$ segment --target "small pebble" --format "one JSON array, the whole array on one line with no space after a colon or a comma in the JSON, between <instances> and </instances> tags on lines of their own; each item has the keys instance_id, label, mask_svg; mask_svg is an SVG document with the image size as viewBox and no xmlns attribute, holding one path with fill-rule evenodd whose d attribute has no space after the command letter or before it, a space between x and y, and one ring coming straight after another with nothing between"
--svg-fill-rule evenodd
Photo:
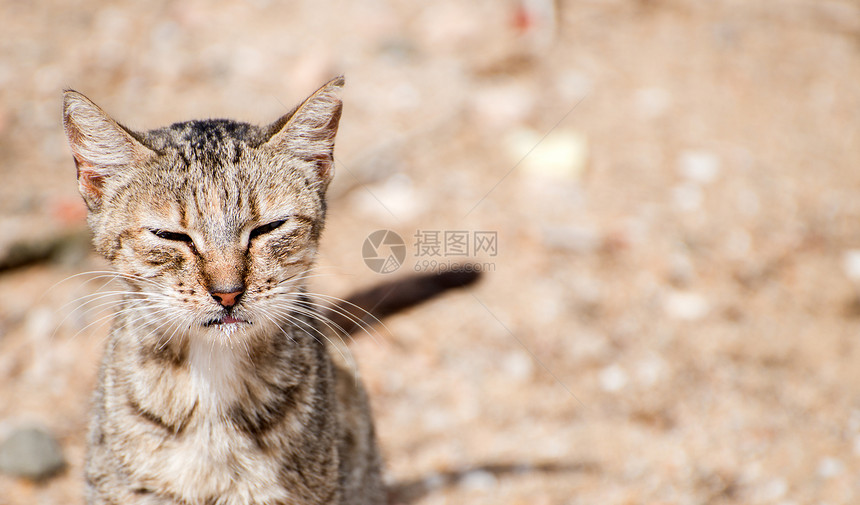
<instances>
[{"instance_id":1,"label":"small pebble","mask_svg":"<svg viewBox=\"0 0 860 505\"><path fill-rule=\"evenodd\" d=\"M502 367L508 377L518 382L523 382L530 378L534 369L533 359L526 353L518 351L507 353L502 362Z\"/></svg>"},{"instance_id":2,"label":"small pebble","mask_svg":"<svg viewBox=\"0 0 860 505\"><path fill-rule=\"evenodd\" d=\"M425 488L430 491L437 490L441 488L445 485L446 481L445 477L441 475L434 473L425 478L423 482Z\"/></svg>"},{"instance_id":3,"label":"small pebble","mask_svg":"<svg viewBox=\"0 0 860 505\"><path fill-rule=\"evenodd\" d=\"M558 226L548 226L543 229L543 241L550 248L566 251L579 254L587 254L596 251L602 244L602 238L596 229L573 225L560 225Z\"/></svg>"},{"instance_id":4,"label":"small pebble","mask_svg":"<svg viewBox=\"0 0 860 505\"><path fill-rule=\"evenodd\" d=\"M856 249L854 249L843 252L842 263L843 271L848 278L853 281L860 281L860 250Z\"/></svg>"},{"instance_id":5,"label":"small pebble","mask_svg":"<svg viewBox=\"0 0 860 505\"><path fill-rule=\"evenodd\" d=\"M694 321L702 319L708 314L710 307L708 300L701 295L690 292L672 292L667 295L664 303L664 307L668 315L675 319L687 321Z\"/></svg>"},{"instance_id":6,"label":"small pebble","mask_svg":"<svg viewBox=\"0 0 860 505\"><path fill-rule=\"evenodd\" d=\"M559 129L546 134L531 129L523 128L514 132L508 139L509 155L512 162L518 163L522 174L528 177L539 177L554 180L579 180L585 172L588 158L588 140L582 133L567 129Z\"/></svg>"},{"instance_id":7,"label":"small pebble","mask_svg":"<svg viewBox=\"0 0 860 505\"><path fill-rule=\"evenodd\" d=\"M695 277L695 269L693 264L688 255L680 253L675 253L670 256L669 275L670 280L677 285L682 286L687 286L692 282Z\"/></svg>"},{"instance_id":8,"label":"small pebble","mask_svg":"<svg viewBox=\"0 0 860 505\"><path fill-rule=\"evenodd\" d=\"M40 480L51 476L64 467L65 463L60 447L52 435L40 428L30 427L14 431L0 446L0 472L35 480Z\"/></svg>"},{"instance_id":9,"label":"small pebble","mask_svg":"<svg viewBox=\"0 0 860 505\"><path fill-rule=\"evenodd\" d=\"M572 105L586 96L593 90L594 86L593 80L586 74L580 71L572 69L560 71L555 88L555 92L560 95L565 102Z\"/></svg>"},{"instance_id":10,"label":"small pebble","mask_svg":"<svg viewBox=\"0 0 860 505\"><path fill-rule=\"evenodd\" d=\"M759 501L772 501L782 497L788 492L788 485L784 478L775 478L766 482L757 490L756 497Z\"/></svg>"},{"instance_id":11,"label":"small pebble","mask_svg":"<svg viewBox=\"0 0 860 505\"><path fill-rule=\"evenodd\" d=\"M459 484L465 489L477 491L487 491L493 488L497 485L497 478L492 473L481 470L475 470L477 471L472 471L463 476L463 477Z\"/></svg>"},{"instance_id":12,"label":"small pebble","mask_svg":"<svg viewBox=\"0 0 860 505\"><path fill-rule=\"evenodd\" d=\"M480 120L486 125L492 127L505 127L513 124L522 123L531 114L535 107L534 93L526 86L515 83L505 83L494 85L479 89L474 96L473 108ZM526 150L530 148L535 144L531 144ZM526 152L519 153L520 157Z\"/></svg>"},{"instance_id":13,"label":"small pebble","mask_svg":"<svg viewBox=\"0 0 860 505\"><path fill-rule=\"evenodd\" d=\"M642 386L650 387L657 383L666 373L666 362L657 355L650 355L636 364L636 383Z\"/></svg>"},{"instance_id":14,"label":"small pebble","mask_svg":"<svg viewBox=\"0 0 860 505\"><path fill-rule=\"evenodd\" d=\"M817 470L818 475L826 479L835 477L843 473L844 469L844 464L840 460L830 457L820 460Z\"/></svg>"},{"instance_id":15,"label":"small pebble","mask_svg":"<svg viewBox=\"0 0 860 505\"><path fill-rule=\"evenodd\" d=\"M713 182L718 176L720 163L717 157L710 152L702 151L686 151L680 154L678 162L678 169L681 175L686 179L691 182L699 184L707 184Z\"/></svg>"},{"instance_id":16,"label":"small pebble","mask_svg":"<svg viewBox=\"0 0 860 505\"><path fill-rule=\"evenodd\" d=\"M573 360L580 361L597 361L605 359L611 355L612 351L608 338L601 334L591 333L586 331L579 334L575 342L569 349L568 354Z\"/></svg>"},{"instance_id":17,"label":"small pebble","mask_svg":"<svg viewBox=\"0 0 860 505\"><path fill-rule=\"evenodd\" d=\"M603 390L609 392L617 392L624 388L628 382L628 375L623 368L616 364L613 364L601 370L599 377L600 384Z\"/></svg>"},{"instance_id":18,"label":"small pebble","mask_svg":"<svg viewBox=\"0 0 860 505\"><path fill-rule=\"evenodd\" d=\"M37 307L32 310L27 317L26 324L27 330L33 340L41 340L51 336L56 326L54 318L54 313L46 307Z\"/></svg>"},{"instance_id":19,"label":"small pebble","mask_svg":"<svg viewBox=\"0 0 860 505\"><path fill-rule=\"evenodd\" d=\"M397 173L378 183L365 186L366 191L359 191L355 192L351 203L357 207L360 212L383 219L387 219L393 216L398 219L406 220L414 218L422 213L427 205L423 196L417 189L408 175Z\"/></svg>"}]
</instances>

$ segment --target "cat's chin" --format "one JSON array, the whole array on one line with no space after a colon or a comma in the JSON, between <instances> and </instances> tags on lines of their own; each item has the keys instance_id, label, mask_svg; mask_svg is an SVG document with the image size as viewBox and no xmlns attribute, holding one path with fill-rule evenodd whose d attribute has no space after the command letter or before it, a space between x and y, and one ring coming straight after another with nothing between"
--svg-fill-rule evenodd
<instances>
[{"instance_id":1,"label":"cat's chin","mask_svg":"<svg viewBox=\"0 0 860 505\"><path fill-rule=\"evenodd\" d=\"M239 336L243 339L249 337L252 332L256 329L250 322L231 322L215 323L205 326L204 335L209 338L213 338L217 341L221 341L222 336L231 339L235 336ZM234 344L232 340L222 341L228 344Z\"/></svg>"}]
</instances>

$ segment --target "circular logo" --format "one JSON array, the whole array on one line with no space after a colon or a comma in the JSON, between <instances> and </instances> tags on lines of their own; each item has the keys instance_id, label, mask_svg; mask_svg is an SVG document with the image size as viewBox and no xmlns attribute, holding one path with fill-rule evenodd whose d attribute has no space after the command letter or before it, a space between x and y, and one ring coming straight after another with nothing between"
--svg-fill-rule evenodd
<instances>
[{"instance_id":1,"label":"circular logo","mask_svg":"<svg viewBox=\"0 0 860 505\"><path fill-rule=\"evenodd\" d=\"M402 238L396 232L389 230L378 230L371 233L366 239L363 244L362 253L363 258L367 266L375 272L384 274L394 272L403 264L406 254L406 247Z\"/></svg>"}]
</instances>

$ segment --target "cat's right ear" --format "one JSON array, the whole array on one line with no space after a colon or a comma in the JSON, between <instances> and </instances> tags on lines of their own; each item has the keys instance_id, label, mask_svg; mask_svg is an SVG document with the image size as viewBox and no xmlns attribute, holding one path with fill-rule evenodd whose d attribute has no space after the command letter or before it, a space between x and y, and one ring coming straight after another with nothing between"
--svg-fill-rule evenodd
<instances>
[{"instance_id":1,"label":"cat's right ear","mask_svg":"<svg viewBox=\"0 0 860 505\"><path fill-rule=\"evenodd\" d=\"M155 152L141 144L131 133L111 118L99 107L83 95L73 90L67 90L64 94L64 128L76 165L80 192L90 210L94 211L100 209L105 181L123 167L142 163L156 156Z\"/></svg>"},{"instance_id":2,"label":"cat's right ear","mask_svg":"<svg viewBox=\"0 0 860 505\"><path fill-rule=\"evenodd\" d=\"M264 147L276 153L287 153L311 163L314 167L312 178L320 183L322 188L327 187L334 173L334 160L333 153L335 137L342 111L342 102L338 95L339 90L344 84L344 78L340 76L330 81L319 89L293 110L268 127L267 138Z\"/></svg>"}]
</instances>

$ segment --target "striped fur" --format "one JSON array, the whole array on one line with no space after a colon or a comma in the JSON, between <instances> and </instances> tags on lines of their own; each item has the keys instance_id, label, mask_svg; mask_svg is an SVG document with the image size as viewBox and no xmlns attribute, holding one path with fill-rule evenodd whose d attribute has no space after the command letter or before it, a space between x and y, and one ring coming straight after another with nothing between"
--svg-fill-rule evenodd
<instances>
[{"instance_id":1,"label":"striped fur","mask_svg":"<svg viewBox=\"0 0 860 505\"><path fill-rule=\"evenodd\" d=\"M336 93L343 79L335 79L270 126L262 127L226 120L189 121L140 134L121 126L79 92L65 92L64 124L78 171L79 188L87 206L96 249L111 262L125 288L102 363L92 419L86 474L89 504L192 505L380 504L385 501L373 426L366 396L360 384L332 360L327 341L339 337L315 313L305 293L304 280L312 267L325 217L325 191L333 174L333 146L342 105ZM222 305L215 293L241 293L232 306Z\"/></svg>"}]
</instances>

